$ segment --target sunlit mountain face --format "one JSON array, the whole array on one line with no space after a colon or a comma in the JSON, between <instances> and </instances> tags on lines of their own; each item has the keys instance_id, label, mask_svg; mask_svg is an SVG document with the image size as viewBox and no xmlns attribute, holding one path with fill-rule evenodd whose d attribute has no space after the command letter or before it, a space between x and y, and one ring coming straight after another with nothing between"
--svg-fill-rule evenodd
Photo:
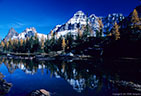
<instances>
[{"instance_id":1,"label":"sunlit mountain face","mask_svg":"<svg viewBox=\"0 0 141 96\"><path fill-rule=\"evenodd\" d=\"M14 28L11 28L8 33L5 37L5 38L3 39L8 41L10 39L16 39L21 40L19 39L24 39L24 40L29 37L29 38L33 36L35 36L36 33L39 39L43 38L47 39L47 34L49 35L48 38L51 38L50 33L58 34L57 35L58 37L66 35L69 33L71 33L73 35L77 35L78 33L78 29L82 31L82 33L87 25L88 25L90 30L91 30L91 34L96 37L96 32L99 31L100 31L100 27L99 20L102 20L103 24L103 37L106 33L107 35L107 31L109 32L112 28L115 22L119 23L120 22L123 20L124 20L125 16L122 15L124 14L118 13L109 14L108 16L99 17L101 16L97 16L94 14L90 14L92 15L88 16L82 11L78 11L66 22L61 22L65 24L60 25L56 25L55 28L51 29L52 31L48 34L49 33L44 34L38 33L36 29L34 27L28 28L26 28L23 32L19 33L16 32Z\"/></svg>"},{"instance_id":2,"label":"sunlit mountain face","mask_svg":"<svg viewBox=\"0 0 141 96\"><path fill-rule=\"evenodd\" d=\"M138 74L138 69L136 70L135 71L136 67L128 67L133 70L127 71L125 65L129 65L132 65L131 63L127 62L124 65L118 65L119 61L121 64L122 60L105 60L100 58L98 59L86 61L48 61L28 60L15 60L11 59L1 58L0 61L0 69L5 76L6 74L5 80L6 78L7 82L11 82L13 85L10 92L8 94L14 95L15 96L28 94L30 92L37 89L42 88L46 89L55 94L55 96L65 96L69 96L68 92L71 92L71 95L74 94L73 96L82 96L85 94L89 95L94 94L101 94L106 91L106 96L107 96L113 92L117 92L126 91L128 90L121 90L110 82L110 80L120 80L133 81L133 80L137 83L141 83L137 81L141 80L137 77L133 75L127 76L126 73ZM138 65L139 63L140 62L136 62L134 65ZM21 86L21 83L23 87L18 87ZM65 90L65 92L63 91L61 90ZM120 68L122 66L121 70ZM110 65L105 65L108 64ZM132 79L135 78L137 79Z\"/></svg>"},{"instance_id":3,"label":"sunlit mountain face","mask_svg":"<svg viewBox=\"0 0 141 96\"><path fill-rule=\"evenodd\" d=\"M14 28L11 28L8 33L4 39L4 41L9 41L10 39L13 40L17 40L15 39L19 40L23 39L24 40L28 38L34 37L36 34L40 41L42 37L43 38L46 39L47 37L47 35L39 33L37 33L36 29L33 27L29 28L26 28L23 32L20 33L16 32Z\"/></svg>"},{"instance_id":4,"label":"sunlit mountain face","mask_svg":"<svg viewBox=\"0 0 141 96\"><path fill-rule=\"evenodd\" d=\"M77 35L78 33L78 29L83 30L86 25L88 24L90 29L91 29L93 37L94 36L96 36L96 31L99 31L100 27L100 25L98 21L101 19L103 23L103 27L104 25L103 29L104 33L106 33L108 29L109 32L112 28L115 22L119 23L120 22L123 20L124 20L125 16L124 18L123 14L119 13L108 14L110 15L101 17L100 16L96 16L95 14L90 14L92 15L88 16L82 11L78 11L73 15L74 16L67 21L67 22L62 25L55 25L57 26L53 29L52 30L55 34L56 32L58 36L63 36L69 33L74 34L72 35Z\"/></svg>"}]
</instances>

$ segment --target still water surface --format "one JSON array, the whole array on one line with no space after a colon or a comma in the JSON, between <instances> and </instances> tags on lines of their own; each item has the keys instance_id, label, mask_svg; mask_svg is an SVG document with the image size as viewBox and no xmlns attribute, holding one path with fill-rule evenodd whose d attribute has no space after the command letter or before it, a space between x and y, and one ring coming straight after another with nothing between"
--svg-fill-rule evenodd
<instances>
[{"instance_id":1,"label":"still water surface","mask_svg":"<svg viewBox=\"0 0 141 96\"><path fill-rule=\"evenodd\" d=\"M44 89L50 92L52 96L111 96L113 93L125 91L119 89L108 81L111 80L122 80L135 82L141 84L139 76L140 74L140 66L141 60L132 60L112 59L108 59L96 58L92 60L78 61L49 61L27 60L18 60L0 58L0 72L5 75L4 79L8 82L13 84L10 91L6 96L25 96L31 92L35 90L42 89Z\"/></svg>"}]
</instances>

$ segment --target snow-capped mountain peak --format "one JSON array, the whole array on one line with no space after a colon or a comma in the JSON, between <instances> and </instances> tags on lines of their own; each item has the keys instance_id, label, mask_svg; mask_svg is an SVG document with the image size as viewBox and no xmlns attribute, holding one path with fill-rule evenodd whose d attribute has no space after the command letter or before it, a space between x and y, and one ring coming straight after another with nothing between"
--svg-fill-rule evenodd
<instances>
[{"instance_id":1,"label":"snow-capped mountain peak","mask_svg":"<svg viewBox=\"0 0 141 96\"><path fill-rule=\"evenodd\" d=\"M56 25L52 31L55 32L62 26L60 25Z\"/></svg>"},{"instance_id":2,"label":"snow-capped mountain peak","mask_svg":"<svg viewBox=\"0 0 141 96\"><path fill-rule=\"evenodd\" d=\"M109 16L103 17L99 17L94 14L92 14L88 17L86 16L84 12L80 11L77 11L72 17L72 18L68 20L69 21L64 24L60 26L60 25L55 27L53 30L53 32L58 33L58 36L65 35L70 32L74 35L78 34L78 29L82 29L82 26L86 26L88 23L89 25L93 31L93 36L96 36L96 31L99 31L100 27L99 29L100 25L99 27L99 22L98 22L100 18L102 20L104 27L103 26L103 30L105 33L107 29L110 30L111 30L111 27L112 29L114 23L116 22L118 23L124 19L124 16L121 14L115 13L107 15ZM104 34L103 35L104 37Z\"/></svg>"},{"instance_id":3,"label":"snow-capped mountain peak","mask_svg":"<svg viewBox=\"0 0 141 96\"><path fill-rule=\"evenodd\" d=\"M47 35L39 33L37 33L36 29L33 27L29 28L26 28L22 33L10 36L10 38L6 38L4 39L9 40L11 37L12 41L14 39L18 39L18 40L22 39L26 39L28 36L29 38L33 36L34 37L36 33L38 35L36 36L40 39L38 40L41 40L41 38L47 39ZM11 32L11 31L10 30L10 32ZM12 32L13 32L13 31L12 30Z\"/></svg>"},{"instance_id":4,"label":"snow-capped mountain peak","mask_svg":"<svg viewBox=\"0 0 141 96\"><path fill-rule=\"evenodd\" d=\"M85 12L79 11L75 13L74 16L66 23L71 24L78 23L85 24L87 17L84 13Z\"/></svg>"},{"instance_id":5,"label":"snow-capped mountain peak","mask_svg":"<svg viewBox=\"0 0 141 96\"><path fill-rule=\"evenodd\" d=\"M92 14L88 17L91 18L99 18L94 14Z\"/></svg>"},{"instance_id":6,"label":"snow-capped mountain peak","mask_svg":"<svg viewBox=\"0 0 141 96\"><path fill-rule=\"evenodd\" d=\"M85 15L83 11L80 10L78 11L74 14L74 16L79 15Z\"/></svg>"},{"instance_id":7,"label":"snow-capped mountain peak","mask_svg":"<svg viewBox=\"0 0 141 96\"><path fill-rule=\"evenodd\" d=\"M120 13L112 13L114 14L110 14L106 17L102 18L102 21L104 25L104 30L107 31L107 30L110 31L115 22L119 23L120 22L126 17L122 16L124 15Z\"/></svg>"},{"instance_id":8,"label":"snow-capped mountain peak","mask_svg":"<svg viewBox=\"0 0 141 96\"><path fill-rule=\"evenodd\" d=\"M78 29L82 30L82 32L84 31L84 27L88 24L91 30L91 32L94 32L90 35L96 36L96 31L99 31L100 29L99 23L99 19L102 19L102 22L104 26L103 29L104 32L103 33L107 31L108 30L110 31L113 26L113 25L116 21L118 23L124 19L124 16L121 14L114 13L112 14L107 15L109 16L103 17L99 17L94 14L93 14L88 17L87 18L87 14L86 16L85 13L81 11L77 11L66 23L62 25L58 25L53 29L51 33L52 33L52 32L57 34L57 37L63 36L67 34L67 33L71 33L73 35L77 35L78 33ZM33 27L29 28L26 28L23 32L19 34L14 32L15 33L11 35L7 35L12 39L27 39L25 38L35 36L36 32L39 39L40 40L43 36L46 40L47 36L48 35L37 33L36 29ZM51 34L50 35L49 33L48 38L51 38ZM15 30L11 29L12 30L14 31ZM11 33L13 31L9 32ZM7 37L5 38L8 39Z\"/></svg>"},{"instance_id":9,"label":"snow-capped mountain peak","mask_svg":"<svg viewBox=\"0 0 141 96\"><path fill-rule=\"evenodd\" d=\"M37 32L35 28L33 27L29 28L27 28L21 33L17 36L15 36L11 39L26 39L24 38L35 36L35 35Z\"/></svg>"},{"instance_id":10,"label":"snow-capped mountain peak","mask_svg":"<svg viewBox=\"0 0 141 96\"><path fill-rule=\"evenodd\" d=\"M18 34L15 30L14 28L11 28L8 33L4 39L4 41L7 40L11 39L13 36L18 36Z\"/></svg>"},{"instance_id":11,"label":"snow-capped mountain peak","mask_svg":"<svg viewBox=\"0 0 141 96\"><path fill-rule=\"evenodd\" d=\"M37 33L36 29L33 27L29 28L27 28L22 32L30 33L28 32Z\"/></svg>"},{"instance_id":12,"label":"snow-capped mountain peak","mask_svg":"<svg viewBox=\"0 0 141 96\"><path fill-rule=\"evenodd\" d=\"M91 25L93 30L98 30L99 25L98 20L99 18L95 15L93 14L88 17L87 18L87 14L86 16L85 13L81 11L77 11L72 17L72 18L69 19L68 22L67 22L64 24L58 27L57 25L53 30L53 32L57 32L58 34L57 33L58 36L65 35L70 32L73 34L71 35L77 35L78 33L78 29L82 29L82 27L88 25L86 24L91 24L90 27Z\"/></svg>"}]
</instances>

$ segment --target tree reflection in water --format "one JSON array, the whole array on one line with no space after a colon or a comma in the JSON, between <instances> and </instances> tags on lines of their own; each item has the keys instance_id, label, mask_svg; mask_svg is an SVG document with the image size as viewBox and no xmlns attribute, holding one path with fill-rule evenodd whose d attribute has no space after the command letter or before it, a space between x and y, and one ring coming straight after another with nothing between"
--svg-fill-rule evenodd
<instances>
[{"instance_id":1,"label":"tree reflection in water","mask_svg":"<svg viewBox=\"0 0 141 96\"><path fill-rule=\"evenodd\" d=\"M132 69L132 71L125 70L125 69L129 63L125 64L125 61L124 63L125 65L123 66L121 62L119 63L119 62L117 63L105 60L104 64L103 61L103 59L99 58L93 59L95 60L83 61L47 61L29 60L17 60L0 58L0 64L4 63L10 73L12 74L16 69L19 69L23 71L27 74L31 74L34 75L38 70L39 69L41 70L42 74L50 74L50 78L53 76L57 78L63 78L72 86L74 90L81 93L83 91L88 88L93 89L95 88L98 93L103 87L103 86L107 88L105 89L110 89L115 90L117 89L112 89L113 85L108 82L109 79L120 80L122 79L131 80L131 78L135 78L133 77L136 76L131 74L138 74L138 68L131 66L133 67L129 67L128 65L128 69ZM131 75L127 76L126 71ZM138 63L134 63L134 65L136 65L137 67ZM136 78L137 81L141 80L138 78ZM129 78L124 78L127 77ZM121 66L120 64L121 63Z\"/></svg>"},{"instance_id":2,"label":"tree reflection in water","mask_svg":"<svg viewBox=\"0 0 141 96\"><path fill-rule=\"evenodd\" d=\"M78 92L82 92L87 87L92 89L97 87L97 86L99 82L99 78L95 75L94 70L95 70L95 66L91 64L87 64L89 63L86 61L75 61L71 62L65 61L45 61L27 60L15 60L11 59L1 58L0 62L1 64L4 63L8 70L11 75L16 69L19 69L23 71L27 74L31 74L33 75L38 71L36 70L41 69L42 74L47 73L45 74L49 74L50 71L50 77L55 76L57 78L64 78L73 88L75 90ZM43 69L46 69L46 72L44 72L45 70Z\"/></svg>"}]
</instances>

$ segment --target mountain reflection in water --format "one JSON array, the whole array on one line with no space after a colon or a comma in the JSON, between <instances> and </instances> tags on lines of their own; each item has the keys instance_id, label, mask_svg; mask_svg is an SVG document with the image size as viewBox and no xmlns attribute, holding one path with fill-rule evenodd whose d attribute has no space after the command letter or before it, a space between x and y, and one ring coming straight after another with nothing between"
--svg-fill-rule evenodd
<instances>
[{"instance_id":1,"label":"mountain reflection in water","mask_svg":"<svg viewBox=\"0 0 141 96\"><path fill-rule=\"evenodd\" d=\"M39 84L43 86L39 87L39 88L43 88L48 90L53 93L55 92L54 96L66 96L66 93L67 95L68 96L90 96L103 94L103 93L108 96L110 94L111 96L113 92L119 92L119 89L117 88L108 81L111 80L122 80L133 81L140 83L140 79L134 75L134 74L138 75L140 69L137 68L139 62L135 63L132 67L131 66L132 63L128 62L124 62L125 65L122 64L123 62L107 60L108 59L104 60L101 58L97 58L93 60L79 61L48 61L28 60L15 60L11 59L1 58L0 61L0 72L1 72L5 75L6 73L6 79L10 81L11 80L11 84L15 80L12 76L12 74L16 74L20 77L24 73L21 73L22 70L26 75L31 76L37 76L37 74L42 74L43 76L43 77L42 81L34 80L34 78L30 79L34 85ZM28 90L19 90L22 91L18 93L14 93L16 89L16 87L19 87L15 84L19 83L19 81L17 82L16 80L17 83L14 83L13 86L14 87L10 92L8 96L13 96L11 95L17 96L19 95L24 96L30 92L38 88L38 86L28 86L31 88ZM48 83L48 87L46 84L45 86L45 82L49 82L47 83L54 82L58 82L59 84L54 85L54 90ZM3 72L5 66L7 67L8 72L7 74L4 70ZM25 76L26 77L21 77L25 80L28 78ZM56 78L53 82L51 78ZM56 88L60 88L61 87L62 89L55 90ZM133 68L130 71L125 68L131 69L130 68ZM21 87L25 87L23 83ZM60 85L64 85L68 87L64 87ZM66 92L61 90L68 90ZM127 76L127 71L129 75L130 74L132 74ZM58 79L62 79L59 82ZM72 88L71 90L70 86L71 84ZM127 65L131 65L129 66L127 68ZM16 70L21 70L20 72ZM132 78L137 78L135 79L130 79ZM8 78L8 76L11 76L11 77ZM68 82L69 83L64 83L64 82ZM67 92L71 91L68 94ZM13 78L11 79L13 80L9 79L9 78ZM118 65L116 64L121 63ZM45 77L46 74L47 77ZM17 88L17 89L21 89L19 88ZM45 79L48 78L47 80Z\"/></svg>"}]
</instances>

